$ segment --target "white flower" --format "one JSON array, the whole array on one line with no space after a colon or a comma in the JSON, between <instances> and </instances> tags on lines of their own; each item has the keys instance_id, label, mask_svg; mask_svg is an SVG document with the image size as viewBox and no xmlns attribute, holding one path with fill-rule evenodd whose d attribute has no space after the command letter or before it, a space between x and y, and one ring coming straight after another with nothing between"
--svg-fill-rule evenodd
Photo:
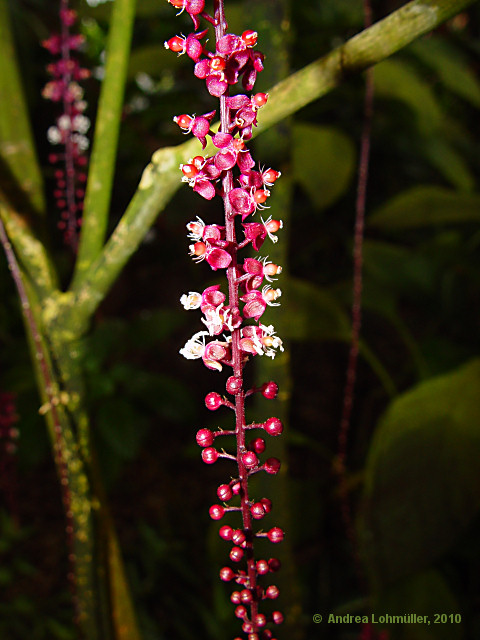
<instances>
[{"instance_id":1,"label":"white flower","mask_svg":"<svg viewBox=\"0 0 480 640\"><path fill-rule=\"evenodd\" d=\"M53 145L60 144L62 141L62 136L59 128L55 126L51 126L47 131L47 138L49 142Z\"/></svg>"},{"instance_id":2,"label":"white flower","mask_svg":"<svg viewBox=\"0 0 480 640\"><path fill-rule=\"evenodd\" d=\"M69 115L63 114L57 120L57 124L60 130L70 130L71 126L71 119Z\"/></svg>"},{"instance_id":3,"label":"white flower","mask_svg":"<svg viewBox=\"0 0 480 640\"><path fill-rule=\"evenodd\" d=\"M205 337L210 334L204 330L193 335L187 342L183 348L179 350L179 353L188 359L197 359L202 357L204 353L205 349Z\"/></svg>"},{"instance_id":4,"label":"white flower","mask_svg":"<svg viewBox=\"0 0 480 640\"><path fill-rule=\"evenodd\" d=\"M183 306L185 310L197 309L201 306L202 298L201 293L191 291L187 294L183 294L180 299L180 301Z\"/></svg>"},{"instance_id":5,"label":"white flower","mask_svg":"<svg viewBox=\"0 0 480 640\"><path fill-rule=\"evenodd\" d=\"M77 131L78 133L82 134L86 134L90 127L90 119L83 115L79 114L74 117L73 122L73 129Z\"/></svg>"},{"instance_id":6,"label":"white flower","mask_svg":"<svg viewBox=\"0 0 480 640\"><path fill-rule=\"evenodd\" d=\"M282 353L284 350L283 343L281 339L277 336L275 336L275 331L273 325L266 326L261 324L259 326L263 333L263 336L261 341L264 351L265 355L274 359L277 353L275 349L279 349Z\"/></svg>"}]
</instances>

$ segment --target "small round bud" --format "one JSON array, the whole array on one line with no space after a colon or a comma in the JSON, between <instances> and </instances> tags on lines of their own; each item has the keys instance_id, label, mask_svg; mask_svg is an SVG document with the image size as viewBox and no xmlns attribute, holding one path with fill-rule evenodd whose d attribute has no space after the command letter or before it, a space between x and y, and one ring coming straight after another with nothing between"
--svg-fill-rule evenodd
<instances>
[{"instance_id":1,"label":"small round bud","mask_svg":"<svg viewBox=\"0 0 480 640\"><path fill-rule=\"evenodd\" d=\"M256 563L256 570L259 575L264 575L268 573L269 573L270 569L267 561L262 559L263 560L258 560Z\"/></svg>"},{"instance_id":2,"label":"small round bud","mask_svg":"<svg viewBox=\"0 0 480 640\"><path fill-rule=\"evenodd\" d=\"M280 435L283 431L283 425L281 421L277 418L271 416L264 424L264 428L267 433L272 436L276 436Z\"/></svg>"},{"instance_id":3,"label":"small round bud","mask_svg":"<svg viewBox=\"0 0 480 640\"><path fill-rule=\"evenodd\" d=\"M223 400L219 394L215 392L211 392L206 395L205 400L205 404L208 409L212 411L217 410L223 404Z\"/></svg>"},{"instance_id":4,"label":"small round bud","mask_svg":"<svg viewBox=\"0 0 480 640\"><path fill-rule=\"evenodd\" d=\"M277 543L282 542L284 538L284 534L283 530L277 527L273 527L267 534L268 539L273 543Z\"/></svg>"},{"instance_id":5,"label":"small round bud","mask_svg":"<svg viewBox=\"0 0 480 640\"><path fill-rule=\"evenodd\" d=\"M259 640L259 637L257 633L253 632L251 633L249 633L248 636L247 640Z\"/></svg>"},{"instance_id":6,"label":"small round bud","mask_svg":"<svg viewBox=\"0 0 480 640\"><path fill-rule=\"evenodd\" d=\"M223 540L227 541L231 540L232 535L233 531L232 527L228 525L223 525L219 530L219 535Z\"/></svg>"},{"instance_id":7,"label":"small round bud","mask_svg":"<svg viewBox=\"0 0 480 640\"><path fill-rule=\"evenodd\" d=\"M247 469L251 469L258 465L258 459L254 452L246 451L248 452L243 453L241 458L243 463Z\"/></svg>"},{"instance_id":8,"label":"small round bud","mask_svg":"<svg viewBox=\"0 0 480 640\"><path fill-rule=\"evenodd\" d=\"M226 484L223 484L218 487L217 491L217 495L219 499L225 502L229 501L233 496L233 493L230 486Z\"/></svg>"},{"instance_id":9,"label":"small round bud","mask_svg":"<svg viewBox=\"0 0 480 640\"><path fill-rule=\"evenodd\" d=\"M270 184L268 185L275 183L277 179L281 176L281 172L270 168L263 172L262 177L265 183L266 184Z\"/></svg>"},{"instance_id":10,"label":"small round bud","mask_svg":"<svg viewBox=\"0 0 480 640\"><path fill-rule=\"evenodd\" d=\"M241 605L240 605L236 607L234 613L237 618L241 619L245 619L245 618L247 615L247 610L245 606Z\"/></svg>"},{"instance_id":11,"label":"small round bud","mask_svg":"<svg viewBox=\"0 0 480 640\"><path fill-rule=\"evenodd\" d=\"M276 624L278 625L283 623L284 619L284 617L282 613L278 611L274 611L273 613L272 611L272 621Z\"/></svg>"},{"instance_id":12,"label":"small round bud","mask_svg":"<svg viewBox=\"0 0 480 640\"><path fill-rule=\"evenodd\" d=\"M265 105L268 99L268 94L266 93L256 93L252 98L253 104L257 107L259 108Z\"/></svg>"},{"instance_id":13,"label":"small round bud","mask_svg":"<svg viewBox=\"0 0 480 640\"><path fill-rule=\"evenodd\" d=\"M269 585L266 590L265 592L265 596L270 599L274 599L278 598L280 592L279 591L278 587L275 585Z\"/></svg>"},{"instance_id":14,"label":"small round bud","mask_svg":"<svg viewBox=\"0 0 480 640\"><path fill-rule=\"evenodd\" d=\"M272 506L272 501L267 498L261 498L259 502L263 505L264 509L266 514L271 512Z\"/></svg>"},{"instance_id":15,"label":"small round bud","mask_svg":"<svg viewBox=\"0 0 480 640\"><path fill-rule=\"evenodd\" d=\"M193 164L181 164L180 167L184 175L187 179L190 179L195 177L198 175L199 171L195 165Z\"/></svg>"},{"instance_id":16,"label":"small round bud","mask_svg":"<svg viewBox=\"0 0 480 640\"><path fill-rule=\"evenodd\" d=\"M184 39L178 36L174 36L164 43L165 48L178 53L183 53L185 45L184 44Z\"/></svg>"},{"instance_id":17,"label":"small round bud","mask_svg":"<svg viewBox=\"0 0 480 640\"><path fill-rule=\"evenodd\" d=\"M203 256L206 252L207 248L204 242L197 242L189 246L190 251L190 255L193 255L198 257Z\"/></svg>"},{"instance_id":18,"label":"small round bud","mask_svg":"<svg viewBox=\"0 0 480 640\"><path fill-rule=\"evenodd\" d=\"M210 447L213 443L215 438L212 431L208 429L204 428L199 430L196 435L196 441L199 446L204 447Z\"/></svg>"},{"instance_id":19,"label":"small round bud","mask_svg":"<svg viewBox=\"0 0 480 640\"><path fill-rule=\"evenodd\" d=\"M229 567L223 567L220 571L220 579L223 581L227 582L232 580L235 576L235 574L233 570Z\"/></svg>"},{"instance_id":20,"label":"small round bud","mask_svg":"<svg viewBox=\"0 0 480 640\"><path fill-rule=\"evenodd\" d=\"M263 614L257 614L255 618L255 623L256 621L257 626L261 628L265 626L267 622L267 619L265 615Z\"/></svg>"},{"instance_id":21,"label":"small round bud","mask_svg":"<svg viewBox=\"0 0 480 640\"><path fill-rule=\"evenodd\" d=\"M233 604L240 604L241 602L240 592L238 591L233 591L230 596L230 599Z\"/></svg>"},{"instance_id":22,"label":"small round bud","mask_svg":"<svg viewBox=\"0 0 480 640\"><path fill-rule=\"evenodd\" d=\"M250 442L248 446L249 450L253 451L257 454L260 454L264 452L266 447L265 440L261 438L255 438Z\"/></svg>"},{"instance_id":23,"label":"small round bud","mask_svg":"<svg viewBox=\"0 0 480 640\"><path fill-rule=\"evenodd\" d=\"M202 456L202 460L207 464L212 464L216 462L218 458L218 454L217 450L213 447L208 447L204 449L203 450L201 456Z\"/></svg>"},{"instance_id":24,"label":"small round bud","mask_svg":"<svg viewBox=\"0 0 480 640\"><path fill-rule=\"evenodd\" d=\"M244 550L240 547L234 546L231 550L229 555L230 559L234 562L240 562L243 558L244 554Z\"/></svg>"},{"instance_id":25,"label":"small round bud","mask_svg":"<svg viewBox=\"0 0 480 640\"><path fill-rule=\"evenodd\" d=\"M254 503L250 508L250 510L251 514L254 519L261 519L266 515L264 507L259 501L258 503Z\"/></svg>"},{"instance_id":26,"label":"small round bud","mask_svg":"<svg viewBox=\"0 0 480 640\"><path fill-rule=\"evenodd\" d=\"M244 589L240 592L241 602L245 604L249 604L254 601L253 600L253 596L252 592L248 589Z\"/></svg>"},{"instance_id":27,"label":"small round bud","mask_svg":"<svg viewBox=\"0 0 480 640\"><path fill-rule=\"evenodd\" d=\"M226 391L232 395L238 395L240 392L242 388L242 379L239 377L234 376L230 376L227 381L226 384Z\"/></svg>"},{"instance_id":28,"label":"small round bud","mask_svg":"<svg viewBox=\"0 0 480 640\"><path fill-rule=\"evenodd\" d=\"M196 156L192 159L191 163L200 171L205 163L205 157L201 156Z\"/></svg>"},{"instance_id":29,"label":"small round bud","mask_svg":"<svg viewBox=\"0 0 480 640\"><path fill-rule=\"evenodd\" d=\"M268 399L275 399L278 393L278 386L275 382L271 381L270 382L264 383L261 390L263 396ZM266 269L274 263L270 263L264 268L264 272L267 275L273 275L277 274L275 269L275 273L267 273L267 270L271 272L271 269Z\"/></svg>"},{"instance_id":30,"label":"small round bud","mask_svg":"<svg viewBox=\"0 0 480 640\"><path fill-rule=\"evenodd\" d=\"M253 197L254 201L258 204L262 204L266 201L270 194L269 190L263 189L258 189L254 192Z\"/></svg>"},{"instance_id":31,"label":"small round bud","mask_svg":"<svg viewBox=\"0 0 480 640\"><path fill-rule=\"evenodd\" d=\"M274 475L278 473L280 469L281 465L281 462L276 458L272 457L272 458L267 459L264 464L264 470L268 473Z\"/></svg>"},{"instance_id":32,"label":"small round bud","mask_svg":"<svg viewBox=\"0 0 480 640\"><path fill-rule=\"evenodd\" d=\"M278 230L282 228L282 222L277 220L273 220L268 221L265 226L268 232L272 233L276 233Z\"/></svg>"},{"instance_id":33,"label":"small round bud","mask_svg":"<svg viewBox=\"0 0 480 640\"><path fill-rule=\"evenodd\" d=\"M175 116L173 119L176 124L181 128L187 130L189 129L193 119L192 117L186 114L181 114L183 115Z\"/></svg>"},{"instance_id":34,"label":"small round bud","mask_svg":"<svg viewBox=\"0 0 480 640\"><path fill-rule=\"evenodd\" d=\"M232 532L231 540L235 545L240 546L246 541L246 537L244 532L242 530L238 529Z\"/></svg>"},{"instance_id":35,"label":"small round bud","mask_svg":"<svg viewBox=\"0 0 480 640\"><path fill-rule=\"evenodd\" d=\"M262 632L262 640L274 640L272 631L269 629L264 629Z\"/></svg>"},{"instance_id":36,"label":"small round bud","mask_svg":"<svg viewBox=\"0 0 480 640\"><path fill-rule=\"evenodd\" d=\"M225 512L225 508L221 505L212 505L209 510L209 514L212 519L215 520L219 520L224 516Z\"/></svg>"},{"instance_id":37,"label":"small round bud","mask_svg":"<svg viewBox=\"0 0 480 640\"><path fill-rule=\"evenodd\" d=\"M276 558L270 558L268 561L269 566L271 571L274 572L278 571L281 567L281 561Z\"/></svg>"},{"instance_id":38,"label":"small round bud","mask_svg":"<svg viewBox=\"0 0 480 640\"><path fill-rule=\"evenodd\" d=\"M241 491L241 483L239 482L235 482L232 486L232 491L234 495L239 495Z\"/></svg>"},{"instance_id":39,"label":"small round bud","mask_svg":"<svg viewBox=\"0 0 480 640\"><path fill-rule=\"evenodd\" d=\"M253 633L254 628L253 623L247 620L245 621L244 621L242 625L242 629L244 632L245 633L249 634Z\"/></svg>"}]
</instances>

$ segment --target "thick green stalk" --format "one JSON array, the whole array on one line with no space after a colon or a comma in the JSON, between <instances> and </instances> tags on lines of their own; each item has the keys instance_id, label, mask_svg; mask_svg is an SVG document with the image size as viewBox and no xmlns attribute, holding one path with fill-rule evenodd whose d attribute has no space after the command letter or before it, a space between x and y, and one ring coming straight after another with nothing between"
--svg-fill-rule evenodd
<instances>
[{"instance_id":1,"label":"thick green stalk","mask_svg":"<svg viewBox=\"0 0 480 640\"><path fill-rule=\"evenodd\" d=\"M39 213L45 213L45 203L43 191L43 182L35 151L28 110L20 76L11 27L7 0L0 0L0 39L2 50L0 70L0 188L8 195L11 202L25 209Z\"/></svg>"},{"instance_id":2,"label":"thick green stalk","mask_svg":"<svg viewBox=\"0 0 480 640\"><path fill-rule=\"evenodd\" d=\"M86 270L99 254L103 246L107 229L116 159L121 118L136 6L136 0L117 0L113 3L108 40L105 73L99 102L92 155L90 162L81 233L78 255L75 267L74 282L81 280Z\"/></svg>"},{"instance_id":3,"label":"thick green stalk","mask_svg":"<svg viewBox=\"0 0 480 640\"><path fill-rule=\"evenodd\" d=\"M352 38L343 45L284 80L271 89L269 102L261 111L258 128L254 129L255 136L332 90L349 76L381 61L424 34L430 31L473 3L476 0L415 0ZM164 208L180 185L178 165L198 153L198 141L194 139L181 145L156 151L143 173L139 186L126 211L106 245L104 250L91 265L84 279L75 281L75 312L89 318L106 294L158 215ZM211 141L203 153L208 154L214 152Z\"/></svg>"}]
</instances>

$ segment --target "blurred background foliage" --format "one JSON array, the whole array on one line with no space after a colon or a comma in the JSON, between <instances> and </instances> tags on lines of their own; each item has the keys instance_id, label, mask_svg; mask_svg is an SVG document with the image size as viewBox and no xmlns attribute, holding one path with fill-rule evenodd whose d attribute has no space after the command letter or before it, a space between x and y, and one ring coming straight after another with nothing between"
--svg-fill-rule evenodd
<instances>
[{"instance_id":1,"label":"blurred background foliage","mask_svg":"<svg viewBox=\"0 0 480 640\"><path fill-rule=\"evenodd\" d=\"M349 340L355 187L365 79L356 76L321 100L306 107L278 129L282 144L270 144L260 161L281 169L291 189L279 212L272 194L272 214L290 219L280 240L289 248L280 321L270 314L266 320L280 325L289 350L288 464L289 503L269 484L278 516L288 508L290 552L295 568L294 584L283 585L283 605L292 609L297 627L287 637L348 640L360 637L357 625L312 625L312 613L361 613L372 608L379 613L461 613L462 624L396 625L388 630L393 640L468 639L480 638L480 470L480 344L480 195L478 110L480 103L480 9L476 6L375 68L375 98L364 266L363 328L359 372L348 450L348 497L340 495L335 463ZM220 388L218 377L179 357L178 349L194 331L195 318L178 308L181 293L205 287L206 271L188 259L185 223L197 216L210 221L221 213L186 188L178 191L97 313L89 338L85 366L94 435L145 640L223 639L237 633L227 591L216 579L226 551L206 513L226 469L203 466L193 437L199 427L219 425L226 417L208 414L202 405L205 392ZM67 640L77 637L71 619L61 502L13 286L4 259L0 263L0 389L16 392L20 434L14 467L5 483L16 495L16 508L0 512L0 637L4 640ZM157 148L183 142L172 115L212 110L212 101L192 74L191 61L164 50L163 41L189 27L163 0L139 0L111 218L125 209L148 159ZM257 2L257 22L252 26L244 2L227 2L231 31L258 28L268 64L298 69L360 31L363 21L361 0L311 0L307 2ZM10 0L18 50L52 212L52 176L45 133L54 118L51 105L40 98L49 57L38 43L58 27L53 0ZM89 115L94 119L110 3L77 2L87 43L84 55L95 74L88 86ZM57 262L67 281L72 266L51 214L44 227ZM357 520L355 540L347 538L341 517L342 498L350 503ZM394 0L372 2L376 20L404 4ZM259 77L258 90L269 89L269 79Z\"/></svg>"}]
</instances>

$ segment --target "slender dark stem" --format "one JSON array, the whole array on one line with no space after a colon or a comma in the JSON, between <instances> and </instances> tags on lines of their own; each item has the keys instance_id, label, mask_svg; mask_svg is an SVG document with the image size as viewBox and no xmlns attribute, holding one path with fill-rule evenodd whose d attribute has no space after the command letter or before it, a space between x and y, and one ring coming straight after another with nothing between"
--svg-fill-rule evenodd
<instances>
[{"instance_id":1,"label":"slender dark stem","mask_svg":"<svg viewBox=\"0 0 480 640\"><path fill-rule=\"evenodd\" d=\"M248 587L255 595L257 580L255 562L253 550L253 539L252 518L250 510L248 486L248 471L241 459L246 450L245 392L242 384L242 390L235 398L236 426L235 430L237 446L236 452L241 488L241 507L243 527L247 542L245 552L247 565ZM222 181L226 231L226 240L230 243L232 259L231 264L227 271L229 298L229 306L234 307L239 307L239 285L237 279L237 254L238 248L233 211L228 196L229 192L233 189L233 170L227 170ZM243 380L243 359L240 347L240 327L232 331L232 363L234 376ZM215 34L217 43L225 33L227 25L225 17L223 0L215 0ZM220 99L220 131L230 133L230 111L227 105L228 90ZM255 597L250 607L250 619L254 627L254 632L258 631L256 621L256 617L258 613L258 603Z\"/></svg>"},{"instance_id":2,"label":"slender dark stem","mask_svg":"<svg viewBox=\"0 0 480 640\"><path fill-rule=\"evenodd\" d=\"M343 403L338 442L338 453L342 515L347 534L354 550L354 557L359 577L362 573L356 550L356 540L352 520L350 505L346 492L346 463L348 439L350 429L356 379L359 349L359 341L362 317L363 259L363 247L365 214L370 154L374 91L373 68L366 71L366 80L364 102L364 114L361 141L358 174L356 203L355 208L356 213L354 235L353 262L352 328L351 340L343 399ZM365 29L372 25L372 12L370 0L364 0L364 15Z\"/></svg>"},{"instance_id":3,"label":"slender dark stem","mask_svg":"<svg viewBox=\"0 0 480 640\"><path fill-rule=\"evenodd\" d=\"M75 574L73 570L75 562L74 545L74 518L72 510L72 500L69 485L67 464L63 455L63 437L61 423L57 407L59 399L55 392L55 386L50 373L44 348L39 330L30 305L21 271L11 244L6 233L2 220L0 218L0 242L3 247L7 260L8 266L17 289L25 322L28 327L34 345L35 355L43 381L43 387L48 403L43 407L50 412L53 425L55 460L59 477L63 504L65 510L66 522L67 542L69 549L69 558L72 568L70 581L77 620L79 615L78 602L76 595L76 585L74 579Z\"/></svg>"}]
</instances>

